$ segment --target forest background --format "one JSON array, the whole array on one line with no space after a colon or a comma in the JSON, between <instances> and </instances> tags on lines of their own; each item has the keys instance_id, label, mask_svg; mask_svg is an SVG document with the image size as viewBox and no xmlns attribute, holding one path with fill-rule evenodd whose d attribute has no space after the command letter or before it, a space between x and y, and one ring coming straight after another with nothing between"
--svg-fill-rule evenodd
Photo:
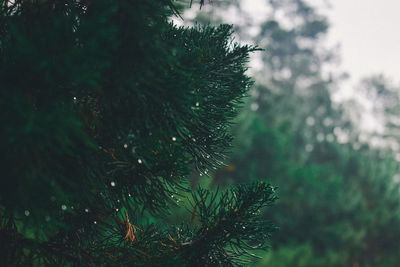
<instances>
[{"instance_id":1,"label":"forest background","mask_svg":"<svg viewBox=\"0 0 400 267\"><path fill-rule=\"evenodd\" d=\"M265 217L272 220L280 229L272 236L271 251L265 253L257 266L396 266L400 264L400 246L398 242L400 235L400 181L399 164L400 156L399 143L399 106L400 88L385 75L378 73L362 78L353 91L354 96L349 98L337 97L349 75L340 70L340 46L328 47L325 41L329 32L330 22L317 8L304 0L264 1L257 14L248 12L245 1L214 1L199 11L195 8L187 9L183 19L175 22L183 25L234 23L236 39L243 43L257 45L265 51L253 55L250 72L256 82L232 130L236 141L226 167L213 173L209 186L223 186L260 179L264 179L278 187L279 202L265 213ZM192 185L197 185L198 180L194 176Z\"/></svg>"}]
</instances>

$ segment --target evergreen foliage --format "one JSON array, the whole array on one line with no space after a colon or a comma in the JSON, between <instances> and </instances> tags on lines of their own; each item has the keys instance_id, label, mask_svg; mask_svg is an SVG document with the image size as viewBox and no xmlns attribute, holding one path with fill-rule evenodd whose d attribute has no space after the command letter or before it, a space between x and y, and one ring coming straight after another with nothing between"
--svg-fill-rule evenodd
<instances>
[{"instance_id":1,"label":"evergreen foliage","mask_svg":"<svg viewBox=\"0 0 400 267\"><path fill-rule=\"evenodd\" d=\"M0 189L0 266L168 266L173 264L179 266L240 266L248 262L249 250L263 249L274 227L260 217L260 209L271 204L275 198L274 188L263 182L237 186L219 195L200 188L191 195L188 221L178 226L165 225L163 219L170 205L177 205L175 198L187 196L186 177L194 171L204 174L221 165L232 139L227 128L251 82L245 74L248 54L257 48L233 43L231 26L183 28L168 22L170 16L178 12L170 0L100 0L96 1L62 0L1 0L0 5L0 81L1 120L2 175Z\"/></svg>"}]
</instances>

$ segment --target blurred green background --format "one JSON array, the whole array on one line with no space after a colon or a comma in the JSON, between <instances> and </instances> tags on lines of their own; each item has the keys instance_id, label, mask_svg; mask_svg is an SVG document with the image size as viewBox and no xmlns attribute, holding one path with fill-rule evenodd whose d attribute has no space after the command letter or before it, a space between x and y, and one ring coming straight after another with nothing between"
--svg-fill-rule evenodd
<instances>
[{"instance_id":1,"label":"blurred green background","mask_svg":"<svg viewBox=\"0 0 400 267\"><path fill-rule=\"evenodd\" d=\"M320 14L316 8L302 0L265 1L266 16L257 19L243 10L243 1L214 1L200 11L195 6L187 10L183 19L175 22L186 25L203 24L235 23L236 40L257 45L264 50L253 55L252 67L249 71L255 81L241 113L231 128L236 140L225 168L217 170L209 176L209 187L222 186L262 179L278 187L279 201L263 215L280 227L271 240L271 251L260 253L261 259L256 266L400 266L400 195L399 144L399 87L392 84L390 79L380 74L368 76L361 80L355 91L355 97L340 101L334 101L334 96L340 89L348 75L338 69L339 49L327 47L323 41L329 33L329 19ZM367 131L361 126L367 109L359 103L361 98L369 101L369 111L375 116L370 118L373 130ZM200 179L192 176L192 183L195 187Z\"/></svg>"}]
</instances>

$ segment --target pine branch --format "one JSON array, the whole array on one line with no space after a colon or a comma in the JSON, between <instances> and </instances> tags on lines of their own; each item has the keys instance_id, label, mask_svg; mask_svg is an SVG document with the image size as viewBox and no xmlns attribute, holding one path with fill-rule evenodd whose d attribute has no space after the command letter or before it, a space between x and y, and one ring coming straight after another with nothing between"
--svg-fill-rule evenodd
<instances>
[{"instance_id":1,"label":"pine branch","mask_svg":"<svg viewBox=\"0 0 400 267\"><path fill-rule=\"evenodd\" d=\"M178 228L164 225L163 217L175 203L171 196L188 194L187 176L194 171L205 174L221 165L232 139L228 131L230 121L237 113L243 96L252 82L245 74L249 54L258 48L233 44L231 26L184 28L168 23L169 17L175 10L170 0L30 1L1 2L0 27L0 83L5 89L0 91L1 106L6 110L0 114L3 127L0 136L2 150L11 152L4 155L0 195L1 220L0 239L3 265L94 266L110 265L155 266L197 264L198 260L209 266L215 263L239 264L248 249L263 247L254 243L268 237L273 226L260 220L256 211L273 201L271 187L263 184L239 187L222 195L201 189L193 195L192 221L201 223L197 226L189 221ZM158 224L151 223L149 219L158 220ZM264 232L255 236L256 231Z\"/></svg>"}]
</instances>

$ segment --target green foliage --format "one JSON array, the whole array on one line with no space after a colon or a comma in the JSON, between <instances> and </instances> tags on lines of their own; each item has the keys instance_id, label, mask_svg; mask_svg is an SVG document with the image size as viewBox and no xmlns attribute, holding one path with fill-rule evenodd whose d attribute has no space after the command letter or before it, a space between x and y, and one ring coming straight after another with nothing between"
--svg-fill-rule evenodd
<instances>
[{"instance_id":1,"label":"green foliage","mask_svg":"<svg viewBox=\"0 0 400 267\"><path fill-rule=\"evenodd\" d=\"M189 218L179 226L165 225L164 217L170 206L176 205L175 196L182 196L188 191L186 177L193 172L203 174L220 165L232 140L228 128L251 82L245 74L249 53L258 49L251 46L241 46L231 41L232 27L227 25L190 28L178 27L169 22L169 17L178 11L170 0L123 1L105 0L94 1L60 0L29 1L0 1L0 75L2 112L0 118L2 124L1 139L3 173L0 186L0 264L6 266L46 265L51 266L190 266L194 264L235 266L243 264L249 250L265 248L265 243L274 229L270 222L262 220L258 210L272 203L275 198L274 188L264 183L238 186L221 195L200 189L189 199L193 205L188 214Z\"/></svg>"},{"instance_id":2,"label":"green foliage","mask_svg":"<svg viewBox=\"0 0 400 267\"><path fill-rule=\"evenodd\" d=\"M257 266L286 267L292 266L307 267L312 267L325 266L329 267L338 266L338 264L343 265L342 260L339 255L333 252L328 252L324 255L320 256L315 254L311 245L309 244L301 244L299 245L293 245L283 246L265 256L262 261L261 260Z\"/></svg>"},{"instance_id":3,"label":"green foliage","mask_svg":"<svg viewBox=\"0 0 400 267\"><path fill-rule=\"evenodd\" d=\"M264 214L281 228L272 238L272 250L266 253L258 266L396 266L400 264L398 237L399 233L400 214L399 165L393 156L398 154L398 141L396 137L398 126L398 90L379 75L363 81L364 97L374 100L374 112L381 115L382 124L389 124L379 140L394 148L395 152L374 148L362 140L359 125L360 113L354 122L332 101L331 92L340 85L341 74L323 72L336 60L334 52L321 46L320 41L328 31L328 21L304 0L269 0L268 5L269 14L261 25L252 25L250 19L238 27L239 38L249 41L245 31L260 26L262 32L253 39L267 52L262 54L263 68L256 76L256 84L250 91L251 97L246 104L247 108L239 116L233 130L236 142L228 166L215 172L214 183L219 184L241 183L246 179L254 180L263 177L278 187L280 200ZM241 1L229 7L225 4L224 9L241 7ZM219 13L213 9L214 15Z\"/></svg>"},{"instance_id":4,"label":"green foliage","mask_svg":"<svg viewBox=\"0 0 400 267\"><path fill-rule=\"evenodd\" d=\"M373 150L354 151L351 146L326 142L314 144L314 148L305 160L291 157L295 134L283 134L282 129L261 127L259 115L250 114L244 119L249 127L243 129L244 136L237 140L243 140L234 154L227 168L218 171L215 176L216 182L223 182L227 180L240 181L243 174L247 174L250 179L254 179L262 174L267 174L268 180L279 188L280 200L267 213L281 229L272 237L272 254L267 253L260 266L347 266L355 264L362 266L395 266L399 262L397 241L399 233L397 226L400 222L399 211L400 194L400 185L392 180L400 171L397 162L391 158L389 153L383 158Z\"/></svg>"},{"instance_id":5,"label":"green foliage","mask_svg":"<svg viewBox=\"0 0 400 267\"><path fill-rule=\"evenodd\" d=\"M195 240L194 247L187 251L183 250L183 257L191 257L190 266L242 266L251 263L250 259L256 255L247 251L252 250L266 249L268 244L266 242L275 228L272 224L268 224L260 218L261 209L272 204L276 198L274 188L262 182L249 185L240 185L235 187L231 190L221 194L215 193L200 188L197 192L192 193L193 199L193 205L192 221L197 216L201 226L197 232ZM207 255L201 257L198 255Z\"/></svg>"}]
</instances>

